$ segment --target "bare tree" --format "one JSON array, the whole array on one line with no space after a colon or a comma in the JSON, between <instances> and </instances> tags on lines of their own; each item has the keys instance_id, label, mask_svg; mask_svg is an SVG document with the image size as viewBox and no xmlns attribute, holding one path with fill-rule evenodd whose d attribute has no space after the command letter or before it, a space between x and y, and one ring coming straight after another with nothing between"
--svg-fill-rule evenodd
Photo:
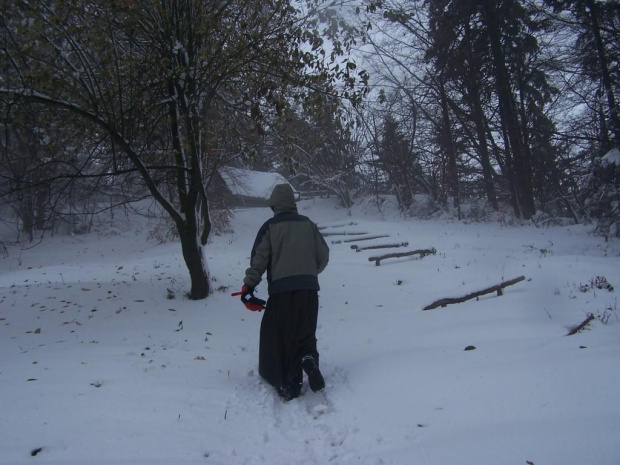
<instances>
[{"instance_id":1,"label":"bare tree","mask_svg":"<svg viewBox=\"0 0 620 465\"><path fill-rule=\"evenodd\" d=\"M277 150L289 154L283 169L292 173L302 189L310 191L319 190L338 197L349 213L354 201L355 192L359 185L359 175L358 168L364 153L364 147L360 138L360 134L356 129L355 114L352 109L333 101L311 101L296 111L291 109L277 129L278 139Z\"/></svg>"},{"instance_id":2,"label":"bare tree","mask_svg":"<svg viewBox=\"0 0 620 465\"><path fill-rule=\"evenodd\" d=\"M207 297L210 288L203 250L211 229L204 165L222 148L216 124L218 112L235 114L260 131L265 107L279 108L286 104L287 95L298 95L318 82L329 87L329 82L343 77L350 86L356 81L349 68L334 70L319 55L322 45L319 19L330 20L329 9L314 0L305 1L303 13L288 0L278 0L266 3L249 0L138 0L131 2L120 0L22 0L7 6L0 14L4 36L1 54L4 69L0 89L7 105L21 98L46 107L55 107L76 116L94 141L97 135L107 138L109 169L103 175L134 173L175 223L191 279L190 297L196 299ZM326 24L335 43L334 58L347 49L347 39L338 40L338 21Z\"/></svg>"}]
</instances>

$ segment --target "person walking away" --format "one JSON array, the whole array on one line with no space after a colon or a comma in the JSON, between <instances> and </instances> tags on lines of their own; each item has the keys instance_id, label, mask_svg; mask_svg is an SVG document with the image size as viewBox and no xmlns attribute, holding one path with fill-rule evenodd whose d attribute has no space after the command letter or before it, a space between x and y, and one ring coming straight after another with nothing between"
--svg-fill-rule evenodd
<instances>
[{"instance_id":1,"label":"person walking away","mask_svg":"<svg viewBox=\"0 0 620 465\"><path fill-rule=\"evenodd\" d=\"M241 299L249 310L262 311L265 302L253 295L266 270L269 296L261 323L259 350L259 375L273 386L284 400L292 400L300 395L303 382L303 372L307 374L309 387L314 392L321 392L326 385L319 367L316 333L318 313L318 297L319 285L318 276L327 266L329 258L329 248L313 222L305 216L298 214L293 190L289 184L277 184L271 193L270 204L274 216L263 224L259 230L252 248L249 267L245 273Z\"/></svg>"}]
</instances>

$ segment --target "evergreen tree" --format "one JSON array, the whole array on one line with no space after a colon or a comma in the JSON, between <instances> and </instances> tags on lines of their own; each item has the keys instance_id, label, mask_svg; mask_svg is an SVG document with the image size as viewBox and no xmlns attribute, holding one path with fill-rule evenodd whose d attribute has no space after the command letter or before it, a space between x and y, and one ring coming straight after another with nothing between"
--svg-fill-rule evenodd
<instances>
[{"instance_id":1,"label":"evergreen tree","mask_svg":"<svg viewBox=\"0 0 620 465\"><path fill-rule=\"evenodd\" d=\"M411 206L413 200L414 188L409 173L411 172L415 159L412 153L411 148L407 139L400 129L399 124L395 119L388 115L384 118L382 130L377 153L379 165L387 174L400 207L402 211L407 211Z\"/></svg>"}]
</instances>

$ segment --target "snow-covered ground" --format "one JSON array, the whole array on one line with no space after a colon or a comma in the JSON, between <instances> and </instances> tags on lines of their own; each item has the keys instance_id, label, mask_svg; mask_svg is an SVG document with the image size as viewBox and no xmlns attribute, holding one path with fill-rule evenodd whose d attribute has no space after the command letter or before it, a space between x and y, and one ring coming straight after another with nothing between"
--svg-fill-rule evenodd
<instances>
[{"instance_id":1,"label":"snow-covered ground","mask_svg":"<svg viewBox=\"0 0 620 465\"><path fill-rule=\"evenodd\" d=\"M0 260L0 464L299 464L496 465L501 464L616 465L620 464L620 312L617 298L620 287L620 244L589 235L587 226L548 228L462 223L448 220L408 221L357 208L349 218L329 200L300 202L300 210L331 232L344 231L391 235L371 243L409 241L409 249L436 247L436 255L387 260L377 267L367 257L390 250L354 252L339 236L326 236L331 249L330 265L320 278L319 350L327 386L325 394L306 393L300 398L285 404L257 375L257 349L261 314L248 312L230 293L240 288L255 233L271 211L263 209L236 211L232 234L215 237L206 250L215 293L204 301L190 301L182 295L190 285L178 244L149 243L145 226L84 236L50 238L31 250L9 249L9 256ZM527 279L505 289L503 297L492 294L467 302L427 311L421 308L440 298L462 296L522 275ZM591 314L597 317L586 329L571 337L565 334ZM588 287L598 276L606 278L616 291ZM256 294L266 297L263 283Z\"/></svg>"}]
</instances>

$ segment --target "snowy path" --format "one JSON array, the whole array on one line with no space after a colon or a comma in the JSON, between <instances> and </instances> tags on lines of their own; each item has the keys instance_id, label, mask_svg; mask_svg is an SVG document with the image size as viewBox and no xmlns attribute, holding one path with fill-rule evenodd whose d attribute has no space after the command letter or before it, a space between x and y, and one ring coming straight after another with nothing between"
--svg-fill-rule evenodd
<instances>
[{"instance_id":1,"label":"snowy path","mask_svg":"<svg viewBox=\"0 0 620 465\"><path fill-rule=\"evenodd\" d=\"M356 253L346 244L333 244L329 268L323 273L318 338L327 388L325 394L306 393L300 398L284 404L256 374L260 315L247 312L230 292L239 288L256 229L268 215L267 211L238 211L234 234L219 237L206 249L215 291L206 301L192 302L182 298L188 282L177 244L155 245L130 232L111 237L56 238L29 252L11 253L0 265L0 465L29 463L119 465L176 464L432 465L561 464L617 465L620 455L620 404L616 401L619 384L620 324L616 291L579 289L597 276L605 276L617 289L620 285L620 244L589 236L583 227L544 229L436 221L381 221L357 211L356 228L410 242L413 248L437 247L437 255L386 261L379 268L366 260L372 251ZM503 297L491 295L469 302L425 312L420 308L439 298L461 295L524 274L528 280L507 289ZM324 225L347 221L332 206L310 205L301 211ZM587 330L568 338L564 334L591 312L597 317ZM168 288L176 297L168 300Z\"/></svg>"}]
</instances>

